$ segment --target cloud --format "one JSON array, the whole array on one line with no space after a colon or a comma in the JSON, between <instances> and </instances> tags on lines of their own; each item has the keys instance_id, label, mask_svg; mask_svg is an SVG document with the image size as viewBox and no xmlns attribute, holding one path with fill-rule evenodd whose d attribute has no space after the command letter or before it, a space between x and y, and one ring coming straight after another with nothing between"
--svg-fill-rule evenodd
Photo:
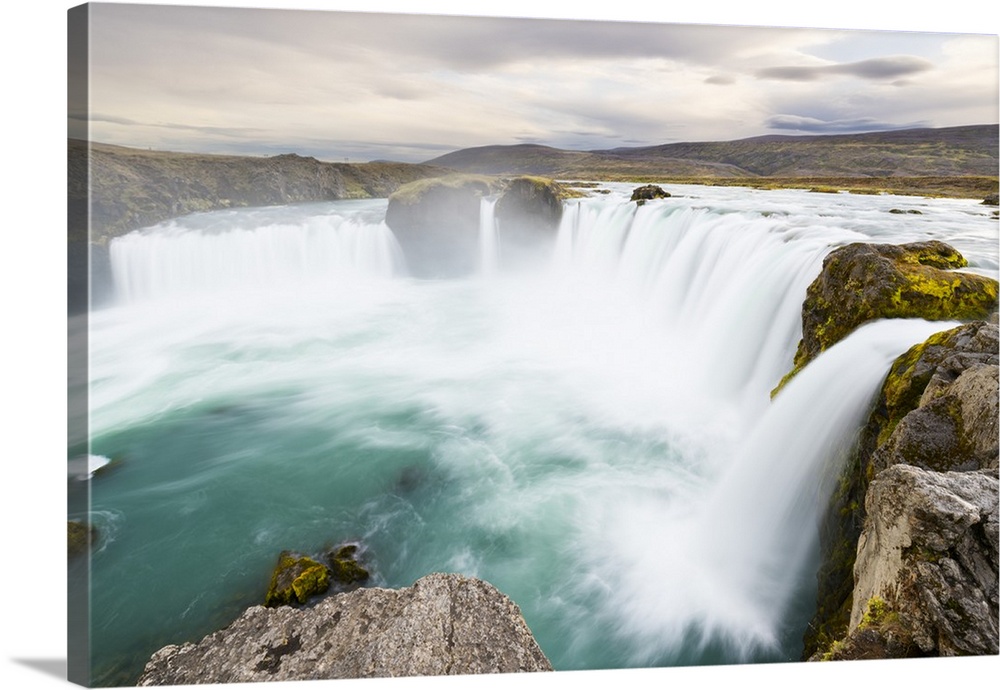
<instances>
[{"instance_id":1,"label":"cloud","mask_svg":"<svg viewBox=\"0 0 1000 690\"><path fill-rule=\"evenodd\" d=\"M934 68L933 64L925 59L913 56L901 55L867 59L855 62L812 66L779 66L760 69L756 73L757 78L793 81L816 81L827 77L847 75L870 80L888 80L928 71Z\"/></svg>"},{"instance_id":2,"label":"cloud","mask_svg":"<svg viewBox=\"0 0 1000 690\"><path fill-rule=\"evenodd\" d=\"M920 122L904 124L893 123L870 118L861 118L827 121L816 118L784 114L779 114L766 119L766 126L773 130L785 130L817 134L833 134L884 131L928 126Z\"/></svg>"},{"instance_id":3,"label":"cloud","mask_svg":"<svg viewBox=\"0 0 1000 690\"><path fill-rule=\"evenodd\" d=\"M922 121L938 126L995 120L996 37L955 37L897 32L873 36L849 31L725 26L252 9L98 3L92 7L90 106L90 136L110 143L209 151L295 146L334 158L375 157L425 161L425 152L524 140L577 149L743 138L774 131L841 131L862 126L885 129L892 122Z\"/></svg>"}]
</instances>

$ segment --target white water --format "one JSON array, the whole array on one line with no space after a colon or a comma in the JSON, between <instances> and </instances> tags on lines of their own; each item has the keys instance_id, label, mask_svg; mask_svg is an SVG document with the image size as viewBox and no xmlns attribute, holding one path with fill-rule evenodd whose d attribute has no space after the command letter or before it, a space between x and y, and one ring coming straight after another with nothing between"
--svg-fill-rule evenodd
<instances>
[{"instance_id":1,"label":"white water","mask_svg":"<svg viewBox=\"0 0 1000 690\"><path fill-rule=\"evenodd\" d=\"M568 203L556 244L542 271L506 272L488 200L482 204L480 275L453 281L410 280L384 223L384 200L207 214L189 218L114 241L111 253L120 305L91 315L91 425L96 455L128 455L120 469L94 483L95 510L112 518L116 542L101 551L94 564L97 635L119 654L133 644L128 616L164 620L163 645L200 628L186 612L204 597L206 561L223 571L212 580L254 592L280 550L340 538L363 538L375 554L379 583L401 587L432 570L456 570L486 578L515 599L557 669L795 659L808 609L815 519L829 478L893 357L947 324L888 322L860 330L807 367L772 404L768 393L791 365L805 290L833 245L872 238L897 242L934 237L955 243L980 272L996 275L996 223L970 203L685 187L681 196L635 208L616 185L611 196ZM121 573L151 564L168 585L157 607ZM888 214L889 207L919 204L922 216ZM400 476L420 478L416 489L397 489Z\"/></svg>"}]
</instances>

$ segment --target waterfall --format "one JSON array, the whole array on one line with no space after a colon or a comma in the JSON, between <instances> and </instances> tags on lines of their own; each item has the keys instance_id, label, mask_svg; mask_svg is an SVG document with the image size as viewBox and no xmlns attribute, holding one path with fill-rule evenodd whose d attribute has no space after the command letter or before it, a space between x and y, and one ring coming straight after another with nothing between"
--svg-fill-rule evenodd
<instances>
[{"instance_id":1,"label":"waterfall","mask_svg":"<svg viewBox=\"0 0 1000 690\"><path fill-rule=\"evenodd\" d=\"M480 274L486 277L494 276L498 268L499 252L495 212L496 198L485 197L481 199L480 206L479 234L480 254Z\"/></svg>"},{"instance_id":2,"label":"waterfall","mask_svg":"<svg viewBox=\"0 0 1000 690\"><path fill-rule=\"evenodd\" d=\"M109 247L117 302L90 315L89 456L123 460L120 471L93 482L93 513L102 533L115 535L92 560L95 665L115 670L123 657L144 659L158 646L200 636L229 615L204 600L204 573L238 592L257 592L281 550L320 548L331 541L360 539L374 556L373 585L403 587L431 571L456 571L488 580L517 602L543 650L558 669L797 660L811 611L817 512L893 357L950 324L893 320L867 325L812 361L772 401L769 392L792 366L805 292L831 249L846 242L953 238L978 271L996 271L995 222L975 205L928 201L921 217L890 213L892 198L701 188L638 206L616 187L613 194L566 201L557 234L540 261L509 262L489 199L481 201L477 275L432 281L406 275L400 247L384 222L386 199L237 210L185 217L118 238Z\"/></svg>"},{"instance_id":3,"label":"waterfall","mask_svg":"<svg viewBox=\"0 0 1000 690\"><path fill-rule=\"evenodd\" d=\"M246 217L218 215L210 227L199 226L197 218L170 222L114 239L110 247L113 278L117 298L125 303L180 295L190 295L239 290L256 291L296 285L327 284L376 278L390 278L400 270L403 255L386 224L368 218L332 213L297 219L266 219L260 225L246 225Z\"/></svg>"}]
</instances>

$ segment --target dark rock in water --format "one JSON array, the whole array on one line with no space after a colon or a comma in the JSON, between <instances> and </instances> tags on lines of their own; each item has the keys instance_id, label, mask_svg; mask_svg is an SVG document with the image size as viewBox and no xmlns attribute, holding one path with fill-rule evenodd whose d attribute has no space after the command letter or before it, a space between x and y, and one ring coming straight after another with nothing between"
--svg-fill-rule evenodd
<instances>
[{"instance_id":1,"label":"dark rock in water","mask_svg":"<svg viewBox=\"0 0 1000 690\"><path fill-rule=\"evenodd\" d=\"M306 603L310 597L327 592L330 585L330 573L326 567L309 557L290 551L283 551L273 572L268 591L265 597L265 606L272 607Z\"/></svg>"},{"instance_id":2,"label":"dark rock in water","mask_svg":"<svg viewBox=\"0 0 1000 690\"><path fill-rule=\"evenodd\" d=\"M427 479L427 471L422 467L418 465L411 465L403 469L400 473L393 489L400 494L408 494L418 489Z\"/></svg>"},{"instance_id":3,"label":"dark rock in water","mask_svg":"<svg viewBox=\"0 0 1000 690\"><path fill-rule=\"evenodd\" d=\"M401 246L411 274L422 278L443 278L472 274L479 266L479 225L481 200L497 190L497 182L492 178L473 175L453 175L444 177L421 180L404 185L389 197L386 220Z\"/></svg>"},{"instance_id":4,"label":"dark rock in water","mask_svg":"<svg viewBox=\"0 0 1000 690\"><path fill-rule=\"evenodd\" d=\"M996 280L975 274L948 270L965 267L968 263L955 249L938 240L900 245L851 244L833 251L825 258L821 273L808 288L802 311L802 336L795 356L793 368L775 389L774 394L812 359L862 325L878 319L897 318L921 318L929 320L963 320L984 319L997 309L998 285Z\"/></svg>"},{"instance_id":5,"label":"dark rock in water","mask_svg":"<svg viewBox=\"0 0 1000 690\"><path fill-rule=\"evenodd\" d=\"M670 194L657 185L649 184L634 189L631 196L631 201L636 201L639 206L643 205L648 200L663 198L670 198Z\"/></svg>"},{"instance_id":6,"label":"dark rock in water","mask_svg":"<svg viewBox=\"0 0 1000 690\"><path fill-rule=\"evenodd\" d=\"M508 180L495 206L501 265L508 268L517 268L540 258L548 258L554 245L563 209L563 200L569 194L559 184L547 178L524 176Z\"/></svg>"},{"instance_id":7,"label":"dark rock in water","mask_svg":"<svg viewBox=\"0 0 1000 690\"><path fill-rule=\"evenodd\" d=\"M397 590L366 588L331 596L308 608L252 606L224 630L206 636L200 642L166 646L153 654L137 684L141 686L413 676L457 675L549 671L553 669L535 641L517 606L487 582L454 574L433 574L420 579L411 587Z\"/></svg>"},{"instance_id":8,"label":"dark rock in water","mask_svg":"<svg viewBox=\"0 0 1000 690\"><path fill-rule=\"evenodd\" d=\"M922 215L921 211L914 209L903 210L897 208L889 209L889 213L894 214L907 214Z\"/></svg>"},{"instance_id":9,"label":"dark rock in water","mask_svg":"<svg viewBox=\"0 0 1000 690\"><path fill-rule=\"evenodd\" d=\"M988 205L995 206L1000 205L1000 195L994 193L986 197L982 203L984 205Z\"/></svg>"},{"instance_id":10,"label":"dark rock in water","mask_svg":"<svg viewBox=\"0 0 1000 690\"><path fill-rule=\"evenodd\" d=\"M862 527L868 524L873 505L877 511L892 512L896 507L882 504L872 496L870 486L892 468L923 469L931 479L944 474L995 472L998 464L998 404L1000 351L997 324L977 321L936 334L902 354L892 365L857 444L856 452L842 473L821 530L822 565L818 574L818 608L805 639L806 658L871 658L878 653L891 656L938 653L912 644L905 626L891 631L883 625L881 634L858 624L866 600L873 595L856 590L855 580ZM922 519L937 522L945 519L927 514ZM853 637L845 638L850 627ZM920 510L932 510L932 504Z\"/></svg>"},{"instance_id":11,"label":"dark rock in water","mask_svg":"<svg viewBox=\"0 0 1000 690\"><path fill-rule=\"evenodd\" d=\"M97 540L97 529L93 525L89 525L83 522L72 520L68 522L68 557L73 558L88 552L91 547Z\"/></svg>"},{"instance_id":12,"label":"dark rock in water","mask_svg":"<svg viewBox=\"0 0 1000 690\"><path fill-rule=\"evenodd\" d=\"M553 234L558 228L563 209L562 204L565 193L561 186L547 178L524 176L509 180L496 205L496 217L500 225L504 238L532 237L542 234Z\"/></svg>"},{"instance_id":13,"label":"dark rock in water","mask_svg":"<svg viewBox=\"0 0 1000 690\"><path fill-rule=\"evenodd\" d=\"M329 552L327 556L330 568L330 576L334 583L342 589L358 586L369 579L370 573L359 561L359 545L353 543L342 545Z\"/></svg>"},{"instance_id":14,"label":"dark rock in water","mask_svg":"<svg viewBox=\"0 0 1000 690\"><path fill-rule=\"evenodd\" d=\"M504 179L479 175L455 175L421 180L402 186L389 197L386 222L401 245L411 274L423 278L449 278L473 274L480 266L480 220L482 199L498 194L495 212L504 259L512 261L533 254L553 241L561 216L563 199L574 195L553 181L545 178L526 176Z\"/></svg>"}]
</instances>

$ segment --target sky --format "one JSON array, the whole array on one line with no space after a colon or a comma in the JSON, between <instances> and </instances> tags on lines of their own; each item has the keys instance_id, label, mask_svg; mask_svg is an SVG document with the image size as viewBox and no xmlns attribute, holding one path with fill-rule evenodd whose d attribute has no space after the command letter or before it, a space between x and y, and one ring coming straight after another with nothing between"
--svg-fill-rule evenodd
<instances>
[{"instance_id":1,"label":"sky","mask_svg":"<svg viewBox=\"0 0 1000 690\"><path fill-rule=\"evenodd\" d=\"M729 13L718 13L718 22L667 23L667 12L653 15L656 21L601 21L590 13L572 19L456 15L461 9L401 14L401 9L358 13L351 3L321 3L338 10L91 4L89 116L91 140L152 149L271 155L290 151L324 160L420 162L461 148L529 142L583 151L684 141L732 140L766 134L834 134L908 128L998 123L998 48L996 33L933 33L926 30L803 28L724 24ZM86 108L71 103L70 135L86 135ZM397 3L412 13L422 5Z\"/></svg>"}]
</instances>

